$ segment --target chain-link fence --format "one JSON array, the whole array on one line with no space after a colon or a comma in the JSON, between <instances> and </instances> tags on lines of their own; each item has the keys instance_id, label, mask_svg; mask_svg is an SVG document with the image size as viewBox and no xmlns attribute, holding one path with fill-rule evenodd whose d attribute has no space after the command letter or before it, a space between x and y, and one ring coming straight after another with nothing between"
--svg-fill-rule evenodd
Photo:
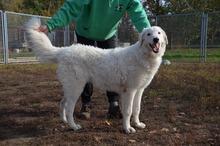
<instances>
[{"instance_id":1,"label":"chain-link fence","mask_svg":"<svg viewBox=\"0 0 220 146\"><path fill-rule=\"evenodd\" d=\"M25 37L25 33L23 29L24 25L33 17L39 17L43 24L47 19L48 21L49 17L44 17L32 15L23 14L11 12L4 12L3 17L4 31L3 31L5 38L5 44L4 51L6 52L4 55L4 62L7 63L14 63L19 62L17 63L24 62L30 62L37 61L35 56L32 52L31 48L28 45ZM56 46L63 46L64 39L63 36L63 31L65 31L61 29L48 34L48 36L52 43Z\"/></svg>"},{"instance_id":2,"label":"chain-link fence","mask_svg":"<svg viewBox=\"0 0 220 146\"><path fill-rule=\"evenodd\" d=\"M5 52L1 60L2 62L7 63L11 63L30 62L37 61L35 56L32 52L31 48L28 45L25 37L25 33L23 29L24 25L32 18L35 17L39 17L42 23L43 23L50 18L49 17L37 16L11 12L4 12L1 18L3 26L3 30L2 34L3 34L5 39L0 39L4 42L5 46L4 46L1 52ZM70 45L69 44L66 40L68 40L66 36L64 35L67 35L65 29L67 28L62 28L64 29L59 29L48 34L48 36L50 39L53 45L58 46Z\"/></svg>"},{"instance_id":3,"label":"chain-link fence","mask_svg":"<svg viewBox=\"0 0 220 146\"><path fill-rule=\"evenodd\" d=\"M3 16L3 12L1 10L0 12L0 63L4 63L4 52L3 48L4 48L3 44L4 40L3 29L3 19L2 21Z\"/></svg>"},{"instance_id":4,"label":"chain-link fence","mask_svg":"<svg viewBox=\"0 0 220 146\"><path fill-rule=\"evenodd\" d=\"M168 34L169 42L170 42L167 48L167 52L166 53L165 58L170 59L176 61L199 62L220 62L220 20L219 21L220 12L212 13L204 14L203 13L197 14L191 14L164 16L158 16L157 20L157 24L164 28Z\"/></svg>"},{"instance_id":5,"label":"chain-link fence","mask_svg":"<svg viewBox=\"0 0 220 146\"><path fill-rule=\"evenodd\" d=\"M167 34L169 42L164 58L171 61L180 62L220 62L220 18L219 20L220 12L212 13L205 14L201 13L195 14L168 15L160 16L148 16L152 26L157 25L163 28ZM27 21L33 17L39 17L43 23L50 18L48 17L44 17L11 12L4 12L0 11L0 26L0 63L6 63L23 62L36 61L36 58L32 51L28 46L25 39L25 34L22 28ZM138 34L128 16L123 17L119 27L117 35L118 41L118 45L122 46L126 46L135 43L138 39ZM52 42L53 45L58 46L66 46L72 44L76 42L74 32L74 23L62 29L51 32L48 36Z\"/></svg>"},{"instance_id":6,"label":"chain-link fence","mask_svg":"<svg viewBox=\"0 0 220 146\"><path fill-rule=\"evenodd\" d=\"M167 45L167 49L165 54L164 59L167 59L171 61L180 62L220 62L220 22L219 15L220 17L220 12L211 13L205 14L201 13L189 14L167 15L159 16L150 16L148 17L150 21L152 26L157 25L163 28L168 36L169 44ZM119 38L120 42L128 42L130 39L130 43L132 43L138 39L138 35L134 33L135 31L132 26L131 22L129 18L123 19L122 25L119 28ZM124 28L126 24L127 30L124 30Z\"/></svg>"},{"instance_id":7,"label":"chain-link fence","mask_svg":"<svg viewBox=\"0 0 220 146\"><path fill-rule=\"evenodd\" d=\"M169 60L181 61L199 62L200 58L200 51L201 43L200 45L201 37L201 29L202 15L200 14L186 14L184 15L174 15L158 16L156 21L157 25L161 26L166 32L168 37L169 43L167 47L166 55L165 58Z\"/></svg>"},{"instance_id":8,"label":"chain-link fence","mask_svg":"<svg viewBox=\"0 0 220 146\"><path fill-rule=\"evenodd\" d=\"M218 13L208 13L207 16L208 21L207 22L207 49L205 51L205 61L208 62L220 62L220 18L220 12Z\"/></svg>"}]
</instances>

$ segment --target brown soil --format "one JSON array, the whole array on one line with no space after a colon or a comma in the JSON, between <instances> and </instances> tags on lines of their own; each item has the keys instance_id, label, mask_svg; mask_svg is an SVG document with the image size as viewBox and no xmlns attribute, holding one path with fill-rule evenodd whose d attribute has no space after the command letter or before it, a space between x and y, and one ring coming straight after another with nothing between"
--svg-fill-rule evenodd
<instances>
[{"instance_id":1,"label":"brown soil","mask_svg":"<svg viewBox=\"0 0 220 146\"><path fill-rule=\"evenodd\" d=\"M150 97L146 94L142 101L142 106L140 119L146 124L146 129L135 129L138 131L133 134L126 134L123 132L121 119L107 119L106 116L108 105L107 99L105 93L96 90L92 99L91 119L87 120L83 120L76 117L76 121L82 125L83 129L78 131L73 131L65 124L61 120L58 113L59 107L59 102L63 97L62 89L56 77L56 71L55 67L48 68L32 69L36 65L21 67L18 64L0 69L0 145L76 145L115 145L119 146L126 145L177 145L202 145L206 146L211 145L220 145L220 106L216 106L209 108L200 106L198 100L194 99L173 97L172 98L164 97L154 97L152 92ZM157 88L157 79L156 77L149 88ZM78 114L82 103L78 102L74 116ZM159 70L158 76L161 75ZM166 83L166 80L161 81Z\"/></svg>"}]
</instances>

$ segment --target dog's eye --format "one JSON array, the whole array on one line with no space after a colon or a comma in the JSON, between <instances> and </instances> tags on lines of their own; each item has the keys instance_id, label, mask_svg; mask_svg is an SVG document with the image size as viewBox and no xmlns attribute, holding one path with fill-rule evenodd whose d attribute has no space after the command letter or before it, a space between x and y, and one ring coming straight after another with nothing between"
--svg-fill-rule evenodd
<instances>
[{"instance_id":1,"label":"dog's eye","mask_svg":"<svg viewBox=\"0 0 220 146\"><path fill-rule=\"evenodd\" d=\"M152 34L149 33L146 35L150 36Z\"/></svg>"},{"instance_id":2,"label":"dog's eye","mask_svg":"<svg viewBox=\"0 0 220 146\"><path fill-rule=\"evenodd\" d=\"M161 34L161 32L158 32L158 34Z\"/></svg>"}]
</instances>

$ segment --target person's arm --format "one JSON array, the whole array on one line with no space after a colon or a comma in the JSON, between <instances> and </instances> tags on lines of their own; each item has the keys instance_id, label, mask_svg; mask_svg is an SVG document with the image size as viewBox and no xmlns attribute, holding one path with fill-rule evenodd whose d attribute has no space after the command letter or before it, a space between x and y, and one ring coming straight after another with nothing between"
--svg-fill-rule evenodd
<instances>
[{"instance_id":1,"label":"person's arm","mask_svg":"<svg viewBox=\"0 0 220 146\"><path fill-rule=\"evenodd\" d=\"M63 27L67 25L75 19L76 19L82 10L82 6L85 1L88 1L90 0L84 0L84 1L78 0L67 0L64 4L57 12L54 17L45 22L45 24L49 30L50 31L54 30L54 29Z\"/></svg>"},{"instance_id":2,"label":"person's arm","mask_svg":"<svg viewBox=\"0 0 220 146\"><path fill-rule=\"evenodd\" d=\"M130 2L127 10L130 17L134 25L135 26L139 33L145 28L151 27L150 23L147 17L146 13L143 8L142 3L141 5L140 0L130 0Z\"/></svg>"}]
</instances>

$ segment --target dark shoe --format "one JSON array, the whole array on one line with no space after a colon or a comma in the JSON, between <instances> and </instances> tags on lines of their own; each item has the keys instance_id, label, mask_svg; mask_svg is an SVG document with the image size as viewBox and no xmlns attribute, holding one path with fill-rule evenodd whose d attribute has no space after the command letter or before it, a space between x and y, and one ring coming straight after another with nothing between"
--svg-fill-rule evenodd
<instances>
[{"instance_id":1,"label":"dark shoe","mask_svg":"<svg viewBox=\"0 0 220 146\"><path fill-rule=\"evenodd\" d=\"M84 104L83 102L82 106L79 116L80 118L85 119L89 119L90 117L90 105L88 104Z\"/></svg>"},{"instance_id":2,"label":"dark shoe","mask_svg":"<svg viewBox=\"0 0 220 146\"><path fill-rule=\"evenodd\" d=\"M114 118L121 119L122 117L122 116L119 105L117 104L119 103L115 104L110 103L110 104L107 116L105 117L112 119L116 119Z\"/></svg>"}]
</instances>

